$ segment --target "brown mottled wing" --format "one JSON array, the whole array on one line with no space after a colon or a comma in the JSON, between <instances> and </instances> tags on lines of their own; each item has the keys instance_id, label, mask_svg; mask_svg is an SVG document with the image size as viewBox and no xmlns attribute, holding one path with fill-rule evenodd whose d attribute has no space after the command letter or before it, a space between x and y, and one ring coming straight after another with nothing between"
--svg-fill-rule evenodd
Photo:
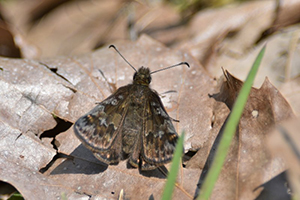
<instances>
[{"instance_id":1,"label":"brown mottled wing","mask_svg":"<svg viewBox=\"0 0 300 200\"><path fill-rule=\"evenodd\" d=\"M121 134L122 124L127 111L128 106L125 105L128 103L127 99L129 95L129 92L131 85L127 85L118 89L116 92L100 103L93 109L85 115L78 119L75 123L74 128L75 134L81 141L86 147L93 151L95 156L100 160L108 164L117 163L119 162L121 150L121 146L120 142L115 141L121 139Z\"/></svg>"},{"instance_id":2,"label":"brown mottled wing","mask_svg":"<svg viewBox=\"0 0 300 200\"><path fill-rule=\"evenodd\" d=\"M157 93L155 92L151 92L151 96L146 104L145 112L146 118L144 124L143 132L142 136L143 144L143 148L142 155L146 162L157 165L161 164L166 163L172 159L178 137L178 134L177 134L169 116L164 108L162 103Z\"/></svg>"}]
</instances>

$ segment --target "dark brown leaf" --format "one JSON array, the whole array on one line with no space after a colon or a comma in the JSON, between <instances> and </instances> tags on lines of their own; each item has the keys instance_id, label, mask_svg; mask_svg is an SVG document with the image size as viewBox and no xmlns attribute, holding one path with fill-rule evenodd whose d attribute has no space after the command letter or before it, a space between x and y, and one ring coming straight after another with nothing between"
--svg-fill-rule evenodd
<instances>
[{"instance_id":1,"label":"dark brown leaf","mask_svg":"<svg viewBox=\"0 0 300 200\"><path fill-rule=\"evenodd\" d=\"M252 88L235 136L232 142L229 153L227 157L212 196L213 199L255 199L259 194L260 190L254 190L261 185L282 172L284 167L280 158L271 154L267 151L266 138L272 128L277 124L284 120L294 116L292 110L287 102L276 88L266 79L260 89ZM227 80L223 84L219 93L211 96L217 100L223 102L231 109L239 91L242 85L242 81L238 80L226 71L225 76ZM223 133L222 127L218 136L216 139L201 176L200 183L205 176L206 171L210 166L215 150L220 138Z\"/></svg>"}]
</instances>

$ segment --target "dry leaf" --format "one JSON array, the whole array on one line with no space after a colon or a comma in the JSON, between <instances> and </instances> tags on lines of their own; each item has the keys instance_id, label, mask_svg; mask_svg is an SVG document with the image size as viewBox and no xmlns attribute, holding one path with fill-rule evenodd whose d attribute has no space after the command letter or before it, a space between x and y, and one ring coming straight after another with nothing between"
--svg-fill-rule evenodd
<instances>
[{"instance_id":1,"label":"dry leaf","mask_svg":"<svg viewBox=\"0 0 300 200\"><path fill-rule=\"evenodd\" d=\"M1 3L1 13L9 24L16 43L21 47L22 54L28 58L43 58L43 60L24 60L0 59L0 139L0 180L8 182L17 188L26 199L55 198L82 199L97 198L118 198L122 190L124 196L131 199L150 198L159 199L165 183L165 175L158 170L147 173L141 173L136 169L127 169L126 160L115 166L107 166L96 159L75 137L71 124L118 88L132 81L133 71L112 49L103 48L91 53L91 49L112 41L129 61L136 67L144 66L154 70L184 61L188 61L192 68L180 67L154 74L151 87L160 93L163 102L170 116L181 121L174 124L179 134L182 130L186 130L185 148L186 156L192 159L183 161L186 167L181 169L173 199L192 199L196 189L196 185L203 168L206 170L211 161L217 144L225 121L230 111L223 102L212 99L208 95L219 91L213 78L221 74L220 66L231 68L237 77L244 78L256 55L260 45L253 51L257 41L262 39L261 35L297 21L299 13L299 1L284 1L278 14L274 2L252 2L215 9L207 9L194 16L188 24L183 23L177 11L168 4L138 2L108 1L68 1L64 3L50 0L41 2L29 1L8 1ZM262 198L265 190L277 180L284 180L285 174L281 173L286 167L282 159L268 153L265 148L265 136L270 128L282 120L288 118L291 111L287 103L277 90L266 80L261 89L253 89L234 142L212 199L241 198ZM263 80L269 68L272 74L267 74L273 84L281 83L283 74L287 77L296 77L298 72L297 27L291 27L269 39L265 62L261 68L257 80ZM298 80L294 79L281 87L297 114L299 102L297 96ZM168 48L147 36L142 36L135 42L115 42L116 39L134 38L145 32L168 45L186 48L204 64L208 72L192 57L186 51ZM218 97L231 107L241 83L229 75L232 81L231 92L225 92ZM74 54L79 55L84 52L88 54L79 56L61 56ZM62 57L46 58L52 55L58 55Z\"/></svg>"},{"instance_id":2,"label":"dry leaf","mask_svg":"<svg viewBox=\"0 0 300 200\"><path fill-rule=\"evenodd\" d=\"M300 76L297 77L283 84L280 88L280 90L292 107L297 116L299 117L300 113L300 100L299 102L300 96Z\"/></svg>"},{"instance_id":3,"label":"dry leaf","mask_svg":"<svg viewBox=\"0 0 300 200\"><path fill-rule=\"evenodd\" d=\"M165 4L142 1L125 2L119 0L117 1L69 1L64 3L47 1L39 2L15 1L3 2L3 13L5 17L12 25L14 34L25 58L42 58L65 55L78 55L89 52L97 47L110 43L116 40L125 39L136 40L140 34L146 33L166 44L174 43L180 36L183 29L175 28L180 25L181 18L177 11L170 6Z\"/></svg>"},{"instance_id":4,"label":"dry leaf","mask_svg":"<svg viewBox=\"0 0 300 200\"><path fill-rule=\"evenodd\" d=\"M278 156L273 156L267 151L266 138L270 130L275 125L284 120L294 116L292 110L287 102L275 87L266 79L260 89L252 88L246 105L238 126L237 132L233 140L223 168L213 192L212 199L253 199L257 197L261 191L256 189L261 185L282 172L285 168L284 164ZM238 80L226 71L225 74L227 80L222 86L219 93L212 95L213 98L224 103L231 109L239 91L242 85L242 81ZM201 184L205 176L210 165L215 152L215 149L223 132L223 126L218 136L216 139L202 173L199 183Z\"/></svg>"},{"instance_id":5,"label":"dry leaf","mask_svg":"<svg viewBox=\"0 0 300 200\"><path fill-rule=\"evenodd\" d=\"M200 12L192 19L189 25L188 37L175 46L183 47L189 50L193 56L197 58L200 62L214 78L222 75L220 67L225 67L233 73L238 78L245 79L255 58L263 45L267 44L266 52L259 71L255 80L254 86L259 87L267 76L274 85L278 87L290 78L297 77L300 73L298 65L299 61L299 24L292 26L295 19L299 20L299 12L296 13L292 10L300 10L300 1L287 0L280 3L279 8L274 1L251 1L244 3L233 4L229 6L216 9L207 9ZM270 29L277 30L279 26L281 31L276 32L272 35L265 35L266 31ZM294 49L289 46L295 45ZM288 23L289 27L284 28Z\"/></svg>"},{"instance_id":6,"label":"dry leaf","mask_svg":"<svg viewBox=\"0 0 300 200\"><path fill-rule=\"evenodd\" d=\"M1 118L4 126L6 124L17 130L21 137L13 136L10 130L3 131L13 138L8 141L4 138L2 147L4 152L10 149L16 149L12 140L14 139L25 145L28 152L25 157L34 156L37 148L45 148L39 152L44 160L36 160L29 165L34 167L33 182L43 178L47 183L39 186L41 191L50 188L58 187L55 194L64 191L67 199L77 194L87 195L95 197L117 198L122 188L128 198L132 199L153 197L160 198L165 182L166 175L158 170L147 172L140 172L136 169L127 169L126 160L115 166L107 166L94 158L91 152L80 144L68 122L74 122L82 115L93 108L96 102L101 101L119 87L131 83L134 72L113 49L103 48L93 53L82 56L64 57L52 59L46 59L39 61L1 59L3 68L1 84L5 89L1 97ZM149 67L152 71L184 61L188 62L192 68L181 66L162 72L153 74L151 87L162 94L161 98L169 114L173 118L180 120L180 123L174 124L179 134L182 130L186 130L185 150L198 149L209 139L210 120L212 101L207 94L212 92L211 86L213 81L198 63L187 53L177 50L172 50L146 36L142 36L137 42L114 43L129 61L136 67L144 66ZM190 169L182 168L174 194L175 199L191 199L196 188L196 183L200 173L200 169ZM2 171L1 180L6 180L17 188L25 198L36 199L22 190L27 188L22 182L7 179L7 164ZM10 171L25 169L29 171L27 163L20 160L17 168L13 167ZM68 127L67 131L60 134L59 127L63 125ZM37 196L53 197L54 193L44 194L38 192ZM23 137L37 145L27 144L22 139ZM47 157L43 157L45 150L51 150ZM20 159L17 152L12 152L13 157ZM1 157L1 162L7 162L5 157ZM55 157L55 151L51 146L59 150ZM43 138L47 136L53 139Z\"/></svg>"}]
</instances>

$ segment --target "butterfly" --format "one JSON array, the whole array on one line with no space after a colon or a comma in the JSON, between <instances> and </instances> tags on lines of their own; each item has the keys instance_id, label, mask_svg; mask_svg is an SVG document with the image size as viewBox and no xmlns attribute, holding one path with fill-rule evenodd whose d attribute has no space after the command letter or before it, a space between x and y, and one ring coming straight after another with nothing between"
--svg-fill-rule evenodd
<instances>
[{"instance_id":1,"label":"butterfly","mask_svg":"<svg viewBox=\"0 0 300 200\"><path fill-rule=\"evenodd\" d=\"M137 70L126 60L114 45L108 46L114 48L117 52L135 71L132 83L125 86L121 87L114 93L101 102L92 110L77 120L74 125L74 130L75 134L87 148L91 150L96 158L107 164L118 164L120 160L128 159L129 164L142 170L152 170L168 162L172 159L178 137L178 135L172 123L172 119L168 114L163 105L158 93L149 87L151 80L151 74L170 68L181 65L190 65L186 62L182 62L178 64L152 72L148 68L142 67Z\"/></svg>"}]
</instances>

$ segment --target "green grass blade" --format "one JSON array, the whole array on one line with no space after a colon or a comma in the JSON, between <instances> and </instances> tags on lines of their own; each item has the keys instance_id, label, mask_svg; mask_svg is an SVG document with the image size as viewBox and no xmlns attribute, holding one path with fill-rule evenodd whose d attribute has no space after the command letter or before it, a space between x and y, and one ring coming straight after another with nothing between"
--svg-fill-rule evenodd
<instances>
[{"instance_id":1,"label":"green grass blade","mask_svg":"<svg viewBox=\"0 0 300 200\"><path fill-rule=\"evenodd\" d=\"M243 85L237 98L230 115L227 123L225 126L224 134L220 142L215 155L215 158L209 171L205 179L201 189L200 194L196 200L205 200L209 199L222 168L228 152L232 139L233 138L238 124L249 95L255 76L257 72L265 51L266 46L264 46L258 55L248 75L246 80Z\"/></svg>"},{"instance_id":2,"label":"green grass blade","mask_svg":"<svg viewBox=\"0 0 300 200\"><path fill-rule=\"evenodd\" d=\"M168 175L165 187L163 192L162 199L163 200L171 200L175 184L178 172L183 151L184 133L184 131L180 137L179 138L176 147L170 170Z\"/></svg>"}]
</instances>

